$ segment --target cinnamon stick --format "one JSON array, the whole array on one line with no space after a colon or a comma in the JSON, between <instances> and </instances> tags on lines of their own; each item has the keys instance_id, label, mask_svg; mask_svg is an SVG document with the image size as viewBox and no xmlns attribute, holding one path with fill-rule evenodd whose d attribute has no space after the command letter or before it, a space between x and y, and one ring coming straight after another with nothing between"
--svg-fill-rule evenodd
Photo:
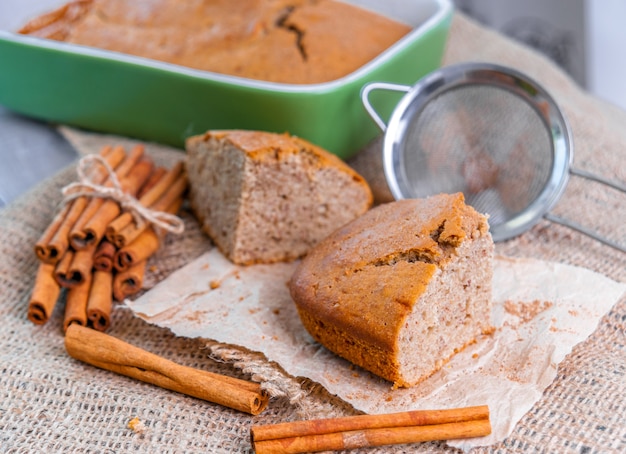
<instances>
[{"instance_id":1,"label":"cinnamon stick","mask_svg":"<svg viewBox=\"0 0 626 454\"><path fill-rule=\"evenodd\" d=\"M449 423L482 419L489 419L489 410L487 405L436 410L418 410L386 414L349 416L345 417L290 422L252 427L251 432L254 440L261 441L270 439L285 438L355 430L395 427L410 426L418 426Z\"/></svg>"},{"instance_id":2,"label":"cinnamon stick","mask_svg":"<svg viewBox=\"0 0 626 454\"><path fill-rule=\"evenodd\" d=\"M121 248L133 242L147 229L151 228L151 224L147 223L143 225L137 225L136 223L132 222L119 232L114 238L116 247ZM177 214L183 203L183 197L181 196L174 201L171 205L164 210L160 210L170 214ZM166 232L160 232L158 228L154 231L159 235L164 235Z\"/></svg>"},{"instance_id":3,"label":"cinnamon stick","mask_svg":"<svg viewBox=\"0 0 626 454\"><path fill-rule=\"evenodd\" d=\"M76 249L81 249L93 244L98 244L104 235L106 228L110 222L118 216L121 210L119 203L114 200L108 199L103 201L99 208L87 222L79 229L74 229L70 235L70 241L72 246ZM135 196L138 191L148 178L153 168L153 162L149 159L142 159L135 165L130 173L120 182L125 193Z\"/></svg>"},{"instance_id":4,"label":"cinnamon stick","mask_svg":"<svg viewBox=\"0 0 626 454\"><path fill-rule=\"evenodd\" d=\"M66 333L65 344L68 354L76 359L100 368L114 372L171 390L255 415L261 413L267 405L268 397L256 383L225 376L180 365L101 332L76 325L70 325Z\"/></svg>"},{"instance_id":5,"label":"cinnamon stick","mask_svg":"<svg viewBox=\"0 0 626 454\"><path fill-rule=\"evenodd\" d=\"M330 450L339 450L429 441L476 437L488 435L491 431L488 406L483 406L443 410L427 410L378 415L369 415L294 422L263 426L255 426L251 428L251 437L256 454L316 452Z\"/></svg>"},{"instance_id":6,"label":"cinnamon stick","mask_svg":"<svg viewBox=\"0 0 626 454\"><path fill-rule=\"evenodd\" d=\"M70 249L68 249L63 256L60 261L56 264L55 269L54 275L57 282L61 287L68 288L73 286L78 283L81 277L79 276L72 276L70 271L70 267L74 256L74 252Z\"/></svg>"},{"instance_id":7,"label":"cinnamon stick","mask_svg":"<svg viewBox=\"0 0 626 454\"><path fill-rule=\"evenodd\" d=\"M121 233L131 228L137 230L137 226L133 219L133 215L129 212L124 212L109 224L106 229L105 236L109 242L115 245L115 247L120 248L131 242Z\"/></svg>"},{"instance_id":8,"label":"cinnamon stick","mask_svg":"<svg viewBox=\"0 0 626 454\"><path fill-rule=\"evenodd\" d=\"M54 275L55 265L41 262L39 265L33 289L29 303L27 317L33 324L42 325L47 322L52 313L58 299L60 292L60 286L56 281Z\"/></svg>"},{"instance_id":9,"label":"cinnamon stick","mask_svg":"<svg viewBox=\"0 0 626 454\"><path fill-rule=\"evenodd\" d=\"M150 188L143 194L139 196L139 201L144 207L149 207L161 197L174 183L184 169L184 165L182 161L176 164L168 171ZM107 228L106 235L108 239L119 247L124 246L115 243L115 236L131 223L133 223L133 215L127 211L111 222Z\"/></svg>"},{"instance_id":10,"label":"cinnamon stick","mask_svg":"<svg viewBox=\"0 0 626 454\"><path fill-rule=\"evenodd\" d=\"M401 444L453 439L470 438L485 436L491 433L490 421L485 419L453 423L422 426L414 426L359 430L281 439L254 442L254 450L256 454L289 454L337 450L342 450Z\"/></svg>"},{"instance_id":11,"label":"cinnamon stick","mask_svg":"<svg viewBox=\"0 0 626 454\"><path fill-rule=\"evenodd\" d=\"M147 229L133 230L128 236L134 240L128 245L123 247L116 252L113 264L115 268L119 272L123 272L138 263L146 260L159 249L163 232L157 233L157 229L149 225ZM178 197L166 211L170 213L177 213L183 202L182 197ZM133 235L139 233L136 237Z\"/></svg>"},{"instance_id":12,"label":"cinnamon stick","mask_svg":"<svg viewBox=\"0 0 626 454\"><path fill-rule=\"evenodd\" d=\"M122 302L127 297L135 294L140 291L143 285L144 276L145 274L147 261L145 260L134 265L123 271L116 273L113 282L112 293L113 291L113 296L117 301Z\"/></svg>"},{"instance_id":13,"label":"cinnamon stick","mask_svg":"<svg viewBox=\"0 0 626 454\"><path fill-rule=\"evenodd\" d=\"M149 207L159 200L166 192L171 191L175 184L181 177L186 179L184 165L183 161L178 161L166 173L151 189L141 196L140 200L143 205Z\"/></svg>"},{"instance_id":14,"label":"cinnamon stick","mask_svg":"<svg viewBox=\"0 0 626 454\"><path fill-rule=\"evenodd\" d=\"M38 259L44 262L53 263L55 258L57 260L59 259L57 251L50 250L48 246L52 239L66 219L72 207L72 203L69 203L64 205L62 209L55 216L34 246L35 253ZM54 253L55 257L49 256Z\"/></svg>"},{"instance_id":15,"label":"cinnamon stick","mask_svg":"<svg viewBox=\"0 0 626 454\"><path fill-rule=\"evenodd\" d=\"M87 326L87 306L92 278L92 274L88 273L81 283L72 288L68 289L66 299L66 303L63 328L66 332L69 326L76 323L82 326Z\"/></svg>"},{"instance_id":16,"label":"cinnamon stick","mask_svg":"<svg viewBox=\"0 0 626 454\"><path fill-rule=\"evenodd\" d=\"M164 211L174 203L174 201L182 197L187 189L188 181L186 172L182 171L162 195L155 202L150 205L150 208L159 211Z\"/></svg>"},{"instance_id":17,"label":"cinnamon stick","mask_svg":"<svg viewBox=\"0 0 626 454\"><path fill-rule=\"evenodd\" d=\"M80 284L86 280L88 275L92 274L95 250L95 246L89 246L88 248L76 251L73 251L72 260L67 273L66 287L72 288Z\"/></svg>"},{"instance_id":18,"label":"cinnamon stick","mask_svg":"<svg viewBox=\"0 0 626 454\"><path fill-rule=\"evenodd\" d=\"M114 266L117 271L120 272L127 270L134 265L146 260L156 252L159 248L161 241L154 228L150 227L145 230L130 244L118 250L114 259Z\"/></svg>"},{"instance_id":19,"label":"cinnamon stick","mask_svg":"<svg viewBox=\"0 0 626 454\"><path fill-rule=\"evenodd\" d=\"M159 166L155 168L149 178L137 194L137 197L139 200L160 181L167 172L167 168Z\"/></svg>"},{"instance_id":20,"label":"cinnamon stick","mask_svg":"<svg viewBox=\"0 0 626 454\"><path fill-rule=\"evenodd\" d=\"M71 229L74 224L79 217L89 201L89 197L83 196L75 199L66 206L55 218L37 242L35 246L35 251L38 258L47 263L55 263L59 261L69 246L69 240L68 236ZM120 148L112 148L107 146L102 149L100 153L111 167L116 168L125 156L124 150ZM107 177L101 169L96 169L92 178L95 182L100 183Z\"/></svg>"},{"instance_id":21,"label":"cinnamon stick","mask_svg":"<svg viewBox=\"0 0 626 454\"><path fill-rule=\"evenodd\" d=\"M131 176L134 170L139 163L146 159L150 159L145 155L145 148L143 144L138 144L133 147L128 154L128 159L122 164L120 166L119 172L116 172L116 175L120 181ZM107 182L107 184L112 184L112 182Z\"/></svg>"},{"instance_id":22,"label":"cinnamon stick","mask_svg":"<svg viewBox=\"0 0 626 454\"><path fill-rule=\"evenodd\" d=\"M92 197L88 202L83 211L72 227L68 234L70 243L74 249L78 250L85 246L83 243L83 229L85 225L97 212L105 202L105 199L101 197ZM124 152L124 158L114 172L117 179L122 180L129 175L132 170L144 155L144 146L135 146L127 156L121 146L115 148L120 149ZM112 187L113 183L109 175L98 183L106 187Z\"/></svg>"},{"instance_id":23,"label":"cinnamon stick","mask_svg":"<svg viewBox=\"0 0 626 454\"><path fill-rule=\"evenodd\" d=\"M140 202L151 209L158 211L162 211L174 214L179 211L180 205L176 206L176 201L181 200L188 184L186 174L182 163L179 163L171 169L168 173ZM106 235L107 239L114 244L117 248L121 248L129 244L141 234L142 232L150 227L150 223L146 223L139 225L133 222L131 213L126 213L111 223L107 228Z\"/></svg>"},{"instance_id":24,"label":"cinnamon stick","mask_svg":"<svg viewBox=\"0 0 626 454\"><path fill-rule=\"evenodd\" d=\"M49 263L56 263L56 261L60 260L63 252L59 253L54 248L50 248L49 244L55 236L63 224L67 223L66 219L76 201L75 199L73 202L65 204L60 212L58 212L34 246L35 253L39 260ZM104 146L101 150L99 154L106 159L111 154L112 148L109 146ZM69 229L72 225L64 227ZM77 207L73 209L77 212ZM50 257L52 253L55 257Z\"/></svg>"},{"instance_id":25,"label":"cinnamon stick","mask_svg":"<svg viewBox=\"0 0 626 454\"><path fill-rule=\"evenodd\" d=\"M93 278L89 294L87 305L87 317L93 328L99 331L105 331L109 328L112 305L112 286L113 276L110 271L95 270L93 274Z\"/></svg>"},{"instance_id":26,"label":"cinnamon stick","mask_svg":"<svg viewBox=\"0 0 626 454\"><path fill-rule=\"evenodd\" d=\"M116 248L113 244L106 240L102 240L94 254L93 261L93 265L94 269L102 271L113 271L113 262L114 256L116 252Z\"/></svg>"}]
</instances>

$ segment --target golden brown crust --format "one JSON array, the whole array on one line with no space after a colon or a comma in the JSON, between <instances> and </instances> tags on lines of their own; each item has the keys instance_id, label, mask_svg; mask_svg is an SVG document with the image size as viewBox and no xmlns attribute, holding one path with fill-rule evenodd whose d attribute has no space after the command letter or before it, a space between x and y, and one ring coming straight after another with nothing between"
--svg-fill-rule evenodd
<instances>
[{"instance_id":1,"label":"golden brown crust","mask_svg":"<svg viewBox=\"0 0 626 454\"><path fill-rule=\"evenodd\" d=\"M298 312L303 325L315 340L340 356L365 369L394 383L400 377L397 362L389 360L394 356L394 352L366 341L356 332L339 330L335 325L321 322L318 316L305 311L298 307Z\"/></svg>"},{"instance_id":2,"label":"golden brown crust","mask_svg":"<svg viewBox=\"0 0 626 454\"><path fill-rule=\"evenodd\" d=\"M57 40L65 40L74 24L78 22L89 10L93 0L75 0L60 7L55 10L34 18L26 23L22 28L18 30L18 33L25 34Z\"/></svg>"},{"instance_id":3,"label":"golden brown crust","mask_svg":"<svg viewBox=\"0 0 626 454\"><path fill-rule=\"evenodd\" d=\"M345 76L373 59L410 31L410 27L382 16L346 3L330 0L202 0L186 2L175 0L78 0L30 22L20 32L149 58L198 69L266 81L303 84L325 82Z\"/></svg>"},{"instance_id":4,"label":"golden brown crust","mask_svg":"<svg viewBox=\"0 0 626 454\"><path fill-rule=\"evenodd\" d=\"M296 270L289 284L291 293L305 326L314 338L341 356L389 380L404 384L399 379L397 362L398 334L408 315L435 275L455 257L455 250L465 241L489 233L486 218L465 204L463 194L443 194L426 199L397 201L376 207L332 234L310 251Z\"/></svg>"},{"instance_id":5,"label":"golden brown crust","mask_svg":"<svg viewBox=\"0 0 626 454\"><path fill-rule=\"evenodd\" d=\"M262 161L266 159L283 160L290 155L307 153L310 157L309 166L313 169L319 169L325 167L334 167L351 176L357 182L363 185L364 189L369 195L368 208L373 202L373 194L364 178L337 156L306 140L288 133L275 133L263 131L247 130L211 130L201 135L193 136L187 139L187 150L191 147L197 147L200 142L206 142L212 139L224 140L230 143L235 147L246 153L249 158L256 161Z\"/></svg>"},{"instance_id":6,"label":"golden brown crust","mask_svg":"<svg viewBox=\"0 0 626 454\"><path fill-rule=\"evenodd\" d=\"M290 284L293 297L302 309L317 313L321 319L326 319L342 325L345 330L358 330L385 348L392 349L398 326L423 292L437 269L450 259L450 251L482 224L481 216L465 204L461 193L418 200L402 200L378 206L332 234L312 250L295 272ZM359 299L357 295L368 295L367 302ZM341 310L335 310L340 299Z\"/></svg>"}]
</instances>

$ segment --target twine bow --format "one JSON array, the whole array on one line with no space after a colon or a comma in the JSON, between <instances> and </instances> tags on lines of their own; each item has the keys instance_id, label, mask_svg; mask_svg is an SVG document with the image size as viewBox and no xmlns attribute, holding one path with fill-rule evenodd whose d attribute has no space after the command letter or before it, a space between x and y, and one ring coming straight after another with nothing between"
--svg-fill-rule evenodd
<instances>
[{"instance_id":1,"label":"twine bow","mask_svg":"<svg viewBox=\"0 0 626 454\"><path fill-rule=\"evenodd\" d=\"M106 198L116 201L121 208L130 212L135 220L139 225L148 222L159 228L177 234L184 232L184 223L180 218L172 214L151 209L142 205L139 200L124 191L120 182L111 166L103 157L97 154L90 154L81 158L77 166L78 182L71 183L63 188L64 204L81 196ZM96 164L102 166L106 172L112 186L105 186L94 182L92 178Z\"/></svg>"}]
</instances>

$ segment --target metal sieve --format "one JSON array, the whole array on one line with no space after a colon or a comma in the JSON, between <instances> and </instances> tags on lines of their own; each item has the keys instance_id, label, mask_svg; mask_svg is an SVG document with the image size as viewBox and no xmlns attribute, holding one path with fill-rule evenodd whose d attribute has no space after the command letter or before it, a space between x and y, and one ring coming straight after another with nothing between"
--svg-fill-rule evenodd
<instances>
[{"instance_id":1,"label":"metal sieve","mask_svg":"<svg viewBox=\"0 0 626 454\"><path fill-rule=\"evenodd\" d=\"M362 88L361 96L365 109L385 134L383 145L383 167L389 188L395 199L418 198L443 192L448 193L463 192L468 204L489 216L492 235L495 241L502 241L518 235L530 228L542 218L571 228L624 252L626 248L576 223L549 213L564 191L570 174L596 181L626 193L626 186L572 167L573 147L571 131L563 114L550 95L537 83L516 70L488 63L464 63L441 68L427 75L412 86L373 82ZM395 107L387 126L373 106L370 97L375 89L406 93Z\"/></svg>"}]
</instances>

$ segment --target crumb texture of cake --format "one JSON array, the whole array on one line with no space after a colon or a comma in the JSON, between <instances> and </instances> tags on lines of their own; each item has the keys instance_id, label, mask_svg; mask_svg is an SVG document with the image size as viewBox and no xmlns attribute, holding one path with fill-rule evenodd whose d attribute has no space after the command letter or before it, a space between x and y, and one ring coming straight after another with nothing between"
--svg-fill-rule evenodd
<instances>
[{"instance_id":1,"label":"crumb texture of cake","mask_svg":"<svg viewBox=\"0 0 626 454\"><path fill-rule=\"evenodd\" d=\"M210 131L202 135L190 137L186 143L186 164L190 186L189 195L190 205L203 228L223 254L235 263L243 265L293 260L302 257L316 244L335 230L367 211L372 205L372 193L366 181L339 158L305 140L290 135L257 131L229 130L225 131Z\"/></svg>"},{"instance_id":2,"label":"crumb texture of cake","mask_svg":"<svg viewBox=\"0 0 626 454\"><path fill-rule=\"evenodd\" d=\"M343 358L393 383L397 387L409 387L421 382L438 370L456 353L477 340L480 335L491 333L491 301L494 247L486 217L465 204L463 194L439 194L423 199L400 200L378 206L334 232L313 248L298 266L288 286L304 326L314 339Z\"/></svg>"},{"instance_id":3,"label":"crumb texture of cake","mask_svg":"<svg viewBox=\"0 0 626 454\"><path fill-rule=\"evenodd\" d=\"M379 55L411 30L409 26L357 6L334 0L123 0L76 0L44 15L35 18L19 29L21 33L140 56L193 68L259 80L284 83L305 84L326 82L347 75Z\"/></svg>"}]
</instances>

